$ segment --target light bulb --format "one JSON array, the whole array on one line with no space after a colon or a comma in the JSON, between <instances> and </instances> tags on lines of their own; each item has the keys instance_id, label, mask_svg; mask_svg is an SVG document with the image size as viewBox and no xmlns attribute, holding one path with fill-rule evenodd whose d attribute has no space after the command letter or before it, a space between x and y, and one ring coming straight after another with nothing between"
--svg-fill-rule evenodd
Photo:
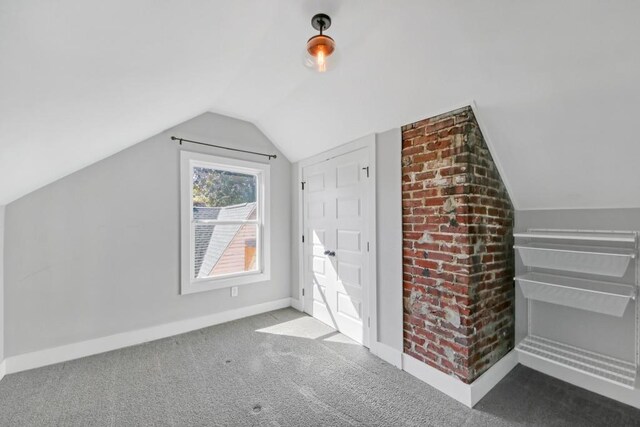
<instances>
[{"instance_id":1,"label":"light bulb","mask_svg":"<svg viewBox=\"0 0 640 427\"><path fill-rule=\"evenodd\" d=\"M319 51L317 55L317 59L318 71L321 72L326 72L326 65L325 56L323 51Z\"/></svg>"}]
</instances>

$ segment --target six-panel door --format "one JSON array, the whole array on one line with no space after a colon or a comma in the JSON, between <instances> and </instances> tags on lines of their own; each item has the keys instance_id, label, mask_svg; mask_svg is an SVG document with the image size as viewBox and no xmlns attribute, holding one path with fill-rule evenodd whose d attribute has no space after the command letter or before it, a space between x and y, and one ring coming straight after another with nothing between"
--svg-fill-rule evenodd
<instances>
[{"instance_id":1,"label":"six-panel door","mask_svg":"<svg viewBox=\"0 0 640 427\"><path fill-rule=\"evenodd\" d=\"M368 157L367 150L361 149L320 163L305 167L303 173L305 184L304 196L305 272L305 311L360 343L364 343L364 320L366 316L366 290L368 265L367 230L367 215L363 210L367 205L367 189Z\"/></svg>"}]
</instances>

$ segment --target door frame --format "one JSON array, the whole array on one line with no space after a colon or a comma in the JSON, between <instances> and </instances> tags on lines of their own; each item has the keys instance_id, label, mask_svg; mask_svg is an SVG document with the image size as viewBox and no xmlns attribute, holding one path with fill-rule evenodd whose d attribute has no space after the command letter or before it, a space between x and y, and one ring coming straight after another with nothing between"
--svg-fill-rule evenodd
<instances>
[{"instance_id":1,"label":"door frame","mask_svg":"<svg viewBox=\"0 0 640 427\"><path fill-rule=\"evenodd\" d=\"M298 229L297 233L298 247L298 297L300 311L305 311L305 299L303 295L303 290L306 262L304 254L304 245L302 238L304 231L304 193L302 189L303 171L305 167L325 161L361 149L367 149L369 157L369 171L368 188L369 194L367 206L363 206L363 210L368 213L367 235L369 244L369 256L368 265L369 281L365 293L368 297L363 299L363 313L367 313L367 319L363 319L363 345L368 348L377 343L377 279L376 198L376 134L371 134L308 158L298 162L298 175L299 181L296 185L298 189Z\"/></svg>"}]
</instances>

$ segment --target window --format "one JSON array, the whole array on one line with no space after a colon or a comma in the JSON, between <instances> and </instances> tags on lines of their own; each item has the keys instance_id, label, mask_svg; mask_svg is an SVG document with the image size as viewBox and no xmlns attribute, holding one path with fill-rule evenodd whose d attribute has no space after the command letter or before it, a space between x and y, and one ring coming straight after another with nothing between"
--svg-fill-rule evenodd
<instances>
[{"instance_id":1,"label":"window","mask_svg":"<svg viewBox=\"0 0 640 427\"><path fill-rule=\"evenodd\" d=\"M181 156L181 228L182 280L181 293L185 294L269 280L269 234L268 213L269 165L182 151Z\"/></svg>"}]
</instances>

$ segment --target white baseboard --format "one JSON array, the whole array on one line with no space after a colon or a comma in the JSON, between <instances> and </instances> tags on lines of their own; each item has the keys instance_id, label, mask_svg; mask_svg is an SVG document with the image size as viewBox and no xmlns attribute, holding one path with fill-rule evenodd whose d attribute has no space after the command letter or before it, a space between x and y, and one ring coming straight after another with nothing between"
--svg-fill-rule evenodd
<instances>
[{"instance_id":1,"label":"white baseboard","mask_svg":"<svg viewBox=\"0 0 640 427\"><path fill-rule=\"evenodd\" d=\"M474 381L470 384L471 390L471 406L473 407L511 371L518 365L518 357L515 350L512 350L505 355L489 369Z\"/></svg>"},{"instance_id":2,"label":"white baseboard","mask_svg":"<svg viewBox=\"0 0 640 427\"><path fill-rule=\"evenodd\" d=\"M555 363L520 352L519 351L518 356L519 363L530 368L574 385L634 407L640 409L640 388L630 389L590 375L561 366Z\"/></svg>"},{"instance_id":3,"label":"white baseboard","mask_svg":"<svg viewBox=\"0 0 640 427\"><path fill-rule=\"evenodd\" d=\"M4 360L3 359L1 363L0 361L0 380L2 380L6 373L6 361Z\"/></svg>"},{"instance_id":4,"label":"white baseboard","mask_svg":"<svg viewBox=\"0 0 640 427\"><path fill-rule=\"evenodd\" d=\"M370 352L372 353L381 359L402 370L402 351L397 350L387 345L380 342L374 342L370 347Z\"/></svg>"},{"instance_id":5,"label":"white baseboard","mask_svg":"<svg viewBox=\"0 0 640 427\"><path fill-rule=\"evenodd\" d=\"M402 358L403 370L471 408L477 403L505 376L517 365L517 357L514 350L512 350L493 366L471 384L466 384L455 377L444 373L406 354L402 353Z\"/></svg>"},{"instance_id":6,"label":"white baseboard","mask_svg":"<svg viewBox=\"0 0 640 427\"><path fill-rule=\"evenodd\" d=\"M303 311L303 307L301 301L298 299L291 298L291 307L301 312Z\"/></svg>"},{"instance_id":7,"label":"white baseboard","mask_svg":"<svg viewBox=\"0 0 640 427\"><path fill-rule=\"evenodd\" d=\"M291 306L291 297L226 311L196 318L183 320L152 327L121 333L99 338L29 353L8 357L2 362L1 369L7 374L18 372L71 360L148 342L243 318Z\"/></svg>"},{"instance_id":8,"label":"white baseboard","mask_svg":"<svg viewBox=\"0 0 640 427\"><path fill-rule=\"evenodd\" d=\"M403 370L410 374L469 407L472 407L471 390L469 385L452 376L446 374L416 359L409 355L402 353Z\"/></svg>"}]
</instances>

